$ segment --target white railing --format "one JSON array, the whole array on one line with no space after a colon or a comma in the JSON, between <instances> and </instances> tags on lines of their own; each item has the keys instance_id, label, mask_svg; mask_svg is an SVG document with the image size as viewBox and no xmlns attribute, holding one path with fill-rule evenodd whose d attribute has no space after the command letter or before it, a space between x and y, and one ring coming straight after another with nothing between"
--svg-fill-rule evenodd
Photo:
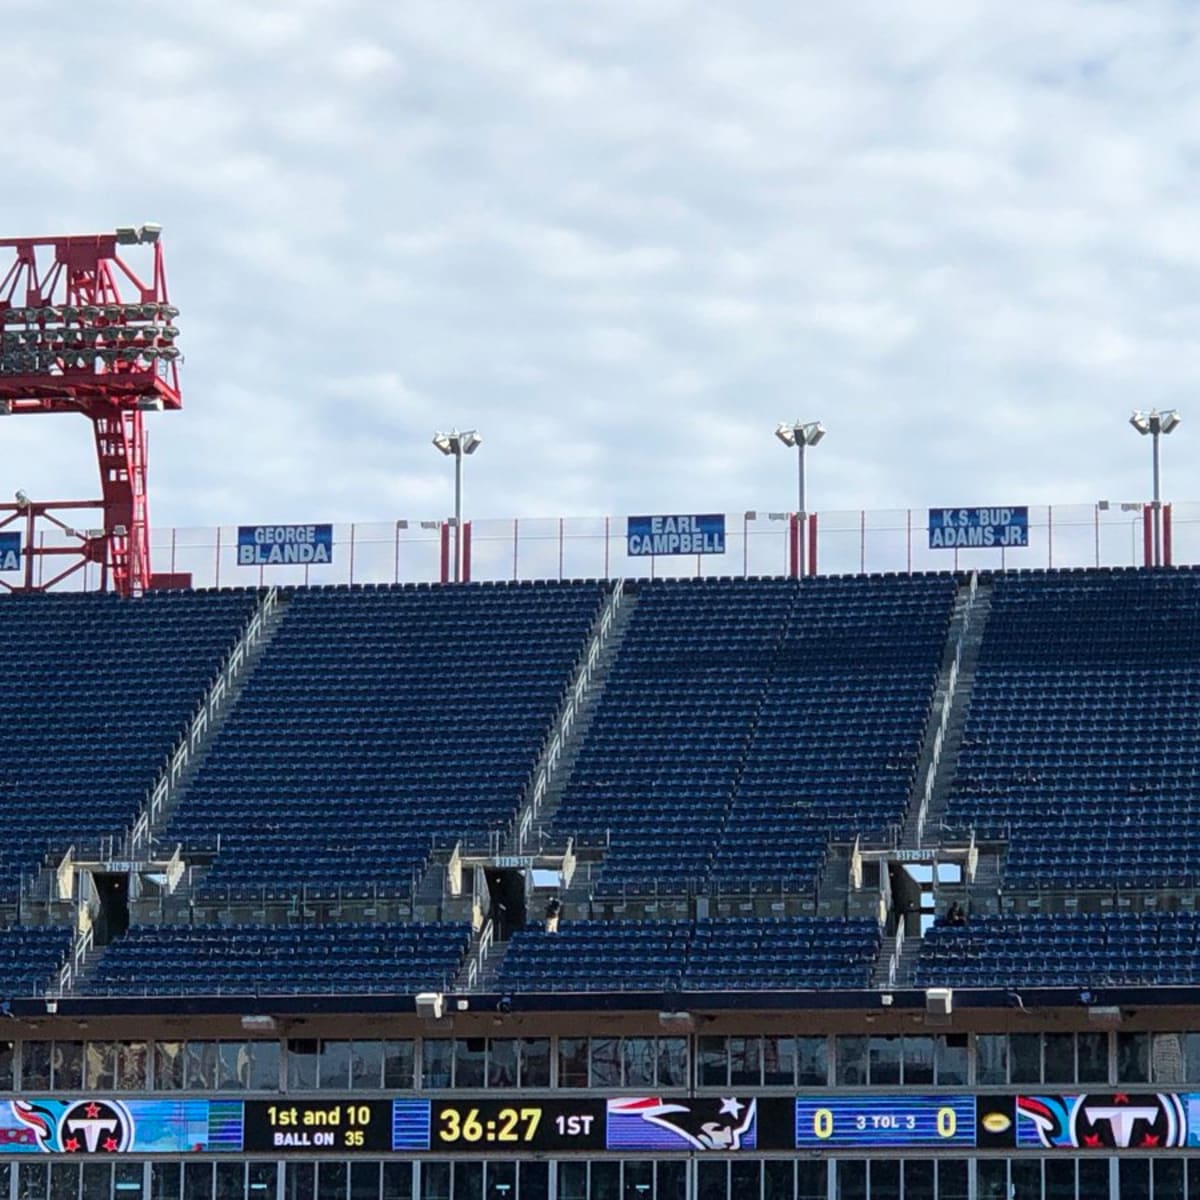
<instances>
[{"instance_id":1,"label":"white railing","mask_svg":"<svg viewBox=\"0 0 1200 1200\"><path fill-rule=\"evenodd\" d=\"M889 962L887 986L891 988L895 986L904 944L905 934L905 925L902 918L898 923L897 930L893 942L892 951Z\"/></svg>"},{"instance_id":2,"label":"white railing","mask_svg":"<svg viewBox=\"0 0 1200 1200\"><path fill-rule=\"evenodd\" d=\"M87 956L94 943L94 930L90 923L81 930L75 940L71 953L60 969L57 980L57 989L51 992L51 996L63 996L70 991L75 980L81 972Z\"/></svg>"},{"instance_id":3,"label":"white railing","mask_svg":"<svg viewBox=\"0 0 1200 1200\"><path fill-rule=\"evenodd\" d=\"M278 588L271 587L266 593L243 634L234 647L222 671L206 693L189 729L182 737L172 753L168 764L151 790L147 804L126 837L125 858L136 858L149 841L151 828L158 822L185 770L199 749L232 691L234 683L245 667L249 653L263 636L266 619L278 606Z\"/></svg>"},{"instance_id":4,"label":"white railing","mask_svg":"<svg viewBox=\"0 0 1200 1200\"><path fill-rule=\"evenodd\" d=\"M917 846L923 845L925 825L934 790L960 672L964 648L978 591L978 573L973 571L968 585L967 597L944 693L930 760L926 773L917 817Z\"/></svg>"},{"instance_id":5,"label":"white railing","mask_svg":"<svg viewBox=\"0 0 1200 1200\"><path fill-rule=\"evenodd\" d=\"M571 731L587 696L603 648L610 634L614 620L623 600L624 580L617 579L614 584L610 598L602 614L585 656L569 688L569 692L556 729L542 756L529 801L524 807L519 820L517 843L517 853L523 851L556 769Z\"/></svg>"}]
</instances>

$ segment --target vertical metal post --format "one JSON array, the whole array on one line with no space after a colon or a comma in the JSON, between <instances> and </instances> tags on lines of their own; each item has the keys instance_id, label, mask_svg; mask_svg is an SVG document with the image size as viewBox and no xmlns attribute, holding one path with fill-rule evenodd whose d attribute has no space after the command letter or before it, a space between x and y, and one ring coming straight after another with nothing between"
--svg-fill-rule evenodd
<instances>
[{"instance_id":1,"label":"vertical metal post","mask_svg":"<svg viewBox=\"0 0 1200 1200\"><path fill-rule=\"evenodd\" d=\"M806 573L806 529L807 517L805 455L806 444L804 439L797 437L798 461L798 505L797 514L798 534L797 559L799 576L804 577Z\"/></svg>"},{"instance_id":2,"label":"vertical metal post","mask_svg":"<svg viewBox=\"0 0 1200 1200\"><path fill-rule=\"evenodd\" d=\"M1162 547L1161 471L1160 446L1160 422L1152 421L1153 489L1153 566L1163 566Z\"/></svg>"},{"instance_id":3,"label":"vertical metal post","mask_svg":"<svg viewBox=\"0 0 1200 1200\"><path fill-rule=\"evenodd\" d=\"M461 439L456 439L454 447L455 467L455 520L453 580L457 583L462 581L462 519L463 497L463 457Z\"/></svg>"}]
</instances>

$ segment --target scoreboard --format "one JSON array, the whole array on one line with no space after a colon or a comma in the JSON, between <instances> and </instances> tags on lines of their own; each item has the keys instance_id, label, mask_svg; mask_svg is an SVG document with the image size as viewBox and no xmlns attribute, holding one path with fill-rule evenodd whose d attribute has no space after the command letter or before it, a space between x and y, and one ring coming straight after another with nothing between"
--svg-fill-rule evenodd
<instances>
[{"instance_id":1,"label":"scoreboard","mask_svg":"<svg viewBox=\"0 0 1200 1200\"><path fill-rule=\"evenodd\" d=\"M898 1091L845 1094L574 1097L438 1098L419 1097L298 1099L50 1097L0 1100L0 1157L10 1154L174 1154L198 1152L263 1155L496 1155L596 1153L716 1153L856 1150L894 1152L912 1149L1103 1150L1200 1148L1200 1093L1024 1094L909 1094Z\"/></svg>"}]
</instances>

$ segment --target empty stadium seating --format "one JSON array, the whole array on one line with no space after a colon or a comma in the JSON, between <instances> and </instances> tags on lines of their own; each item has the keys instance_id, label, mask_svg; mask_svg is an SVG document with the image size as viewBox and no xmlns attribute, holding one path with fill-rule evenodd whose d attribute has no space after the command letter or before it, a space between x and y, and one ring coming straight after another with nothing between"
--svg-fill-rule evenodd
<instances>
[{"instance_id":1,"label":"empty stadium seating","mask_svg":"<svg viewBox=\"0 0 1200 1200\"><path fill-rule=\"evenodd\" d=\"M950 823L1004 831L1010 839L1006 876L1007 882L1067 887L1194 886L1200 877L1200 573L1192 570L1093 570L1020 573L996 577L948 814Z\"/></svg>"},{"instance_id":2,"label":"empty stadium seating","mask_svg":"<svg viewBox=\"0 0 1200 1200\"><path fill-rule=\"evenodd\" d=\"M243 589L214 593L154 593L127 601L110 594L42 594L10 596L0 604L0 667L6 684L0 694L0 725L3 729L4 765L0 773L0 898L13 898L23 873L34 869L47 849L62 850L81 839L118 835L135 820L146 793L259 602L257 593Z\"/></svg>"},{"instance_id":3,"label":"empty stadium seating","mask_svg":"<svg viewBox=\"0 0 1200 1200\"><path fill-rule=\"evenodd\" d=\"M940 926L929 931L923 941L915 981L917 986L998 987L1075 987L1114 984L1194 985L1200 981L1200 916L1192 912L1065 916L1014 915L973 918L966 926Z\"/></svg>"},{"instance_id":4,"label":"empty stadium seating","mask_svg":"<svg viewBox=\"0 0 1200 1200\"><path fill-rule=\"evenodd\" d=\"M209 888L270 882L274 887L383 885L402 893L410 889L437 839L484 837L511 822L608 590L593 580L582 583L298 590L291 599L282 623L167 830L170 839L220 839L220 852L205 885Z\"/></svg>"},{"instance_id":5,"label":"empty stadium seating","mask_svg":"<svg viewBox=\"0 0 1200 1200\"><path fill-rule=\"evenodd\" d=\"M612 669L553 826L563 834L610 838L600 892L646 881L785 880L797 887L809 886L820 866L828 837L880 829L901 819L908 799L953 604L955 580L941 577L669 580L643 583L617 660Z\"/></svg>"},{"instance_id":6,"label":"empty stadium seating","mask_svg":"<svg viewBox=\"0 0 1200 1200\"><path fill-rule=\"evenodd\" d=\"M751 990L866 987L880 945L877 923L865 920L727 918L692 921L602 921L568 922L555 935L531 928L517 933L510 941L499 971L497 986L510 991Z\"/></svg>"},{"instance_id":7,"label":"empty stadium seating","mask_svg":"<svg viewBox=\"0 0 1200 1200\"><path fill-rule=\"evenodd\" d=\"M6 999L43 994L51 981L57 974L72 947L73 933L72 928L61 926L41 926L26 928L14 927L0 931L0 998Z\"/></svg>"},{"instance_id":8,"label":"empty stadium seating","mask_svg":"<svg viewBox=\"0 0 1200 1200\"><path fill-rule=\"evenodd\" d=\"M286 928L258 925L169 925L136 927L107 948L83 990L90 995L265 995L299 993L410 993L447 987L461 965L471 936L467 924L338 924Z\"/></svg>"}]
</instances>

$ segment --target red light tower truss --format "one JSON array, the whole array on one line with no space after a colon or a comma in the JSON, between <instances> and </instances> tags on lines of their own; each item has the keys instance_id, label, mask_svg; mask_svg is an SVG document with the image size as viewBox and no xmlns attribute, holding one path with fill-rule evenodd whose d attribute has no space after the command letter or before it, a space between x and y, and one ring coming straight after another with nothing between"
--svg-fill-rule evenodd
<instances>
[{"instance_id":1,"label":"red light tower truss","mask_svg":"<svg viewBox=\"0 0 1200 1200\"><path fill-rule=\"evenodd\" d=\"M0 415L80 412L92 422L101 482L101 500L36 502L18 493L16 502L0 504L0 532L24 530L23 583L0 582L8 590L45 590L94 562L101 567L101 586L128 595L183 581L150 573L145 412L180 408L176 310L169 302L159 226L144 225L96 235L0 239ZM55 513L83 509L102 509L104 528L81 531ZM146 282L123 260L121 248L146 247L152 256L152 276ZM46 545L34 539L39 519L55 527L61 544ZM62 555L49 572L35 572L35 559Z\"/></svg>"}]
</instances>

